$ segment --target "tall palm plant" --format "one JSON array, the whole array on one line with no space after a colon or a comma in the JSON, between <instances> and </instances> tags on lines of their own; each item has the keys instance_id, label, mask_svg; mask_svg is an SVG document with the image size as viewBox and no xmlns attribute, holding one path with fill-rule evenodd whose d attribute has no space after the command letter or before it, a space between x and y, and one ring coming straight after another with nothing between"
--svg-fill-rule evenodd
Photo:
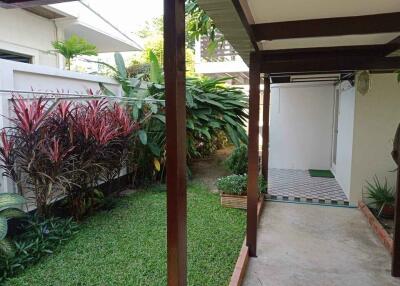
<instances>
[{"instance_id":1,"label":"tall palm plant","mask_svg":"<svg viewBox=\"0 0 400 286\"><path fill-rule=\"evenodd\" d=\"M71 68L71 62L73 58L80 55L93 56L97 55L97 51L96 46L87 42L86 40L75 35L73 35L65 41L56 41L52 43L53 48L54 46L55 51L63 55L66 60L66 66L69 71Z\"/></svg>"}]
</instances>

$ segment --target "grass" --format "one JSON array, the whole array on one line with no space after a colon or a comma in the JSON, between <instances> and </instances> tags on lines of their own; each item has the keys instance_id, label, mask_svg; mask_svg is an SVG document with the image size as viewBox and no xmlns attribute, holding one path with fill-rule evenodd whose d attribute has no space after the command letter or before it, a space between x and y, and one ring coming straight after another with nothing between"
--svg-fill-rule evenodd
<instances>
[{"instance_id":1,"label":"grass","mask_svg":"<svg viewBox=\"0 0 400 286\"><path fill-rule=\"evenodd\" d=\"M31 286L38 285L63 285L166 285L166 194L162 187L157 187L148 191L137 193L119 201L116 208L107 212L102 212L90 218L81 225L79 233L70 241L54 254L28 269L19 276L10 280L7 285L27 285ZM209 192L203 187L199 185L193 185L188 188L188 285L227 285L231 275L243 241L245 230L245 213L239 210L222 208L219 204L219 196Z\"/></svg>"}]
</instances>

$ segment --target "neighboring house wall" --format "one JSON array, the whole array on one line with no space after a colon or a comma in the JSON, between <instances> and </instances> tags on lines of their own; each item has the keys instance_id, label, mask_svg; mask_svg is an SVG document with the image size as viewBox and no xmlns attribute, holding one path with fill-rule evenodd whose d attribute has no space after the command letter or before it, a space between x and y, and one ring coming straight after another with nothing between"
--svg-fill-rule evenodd
<instances>
[{"instance_id":1,"label":"neighboring house wall","mask_svg":"<svg viewBox=\"0 0 400 286\"><path fill-rule=\"evenodd\" d=\"M56 67L58 66L57 55L47 52L53 49L51 43L57 39L57 30L53 21L33 14L20 9L4 9L0 8L0 50L3 50L20 54L32 56L32 63Z\"/></svg>"},{"instance_id":2,"label":"neighboring house wall","mask_svg":"<svg viewBox=\"0 0 400 286\"><path fill-rule=\"evenodd\" d=\"M272 85L271 94L270 129L270 153L269 164L270 168L293 169L299 169L306 170L311 168L318 169L331 169L333 114L334 98L334 84L312 83L290 83L292 84Z\"/></svg>"},{"instance_id":3,"label":"neighboring house wall","mask_svg":"<svg viewBox=\"0 0 400 286\"><path fill-rule=\"evenodd\" d=\"M400 86L397 82L396 75L392 74L373 74L370 76L371 80L371 90L364 96L356 92L354 128L353 153L351 176L351 186L350 199L353 203L362 198L362 191L365 184L366 180L372 181L374 175L377 175L382 181L386 177L390 186L395 187L396 173L391 171L397 169L391 157L391 153L393 145L393 140L396 129L400 121Z\"/></svg>"},{"instance_id":4,"label":"neighboring house wall","mask_svg":"<svg viewBox=\"0 0 400 286\"><path fill-rule=\"evenodd\" d=\"M342 83L337 87L339 91L339 103L338 126L337 144L336 167L335 174L338 182L347 196L348 197L350 196L351 180L351 167L353 147L354 118L355 100L355 88L347 81Z\"/></svg>"}]
</instances>

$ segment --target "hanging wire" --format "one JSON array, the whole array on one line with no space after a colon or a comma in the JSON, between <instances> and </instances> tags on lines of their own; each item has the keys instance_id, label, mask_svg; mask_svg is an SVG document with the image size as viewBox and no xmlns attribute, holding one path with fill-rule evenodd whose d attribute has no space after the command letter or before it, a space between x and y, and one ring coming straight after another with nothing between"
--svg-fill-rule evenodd
<instances>
[{"instance_id":1,"label":"hanging wire","mask_svg":"<svg viewBox=\"0 0 400 286\"><path fill-rule=\"evenodd\" d=\"M45 95L47 99L69 100L96 99L108 99L116 101L132 102L136 102L140 101L145 102L165 102L165 100L160 99L146 98L140 99L142 98L131 98L120 96L99 95L87 94L89 93L83 94L74 93L52 92L32 91L16 90L0 90L0 95L9 94L30 94L34 96L38 95L42 96ZM36 100L36 98L23 98L26 100Z\"/></svg>"}]
</instances>

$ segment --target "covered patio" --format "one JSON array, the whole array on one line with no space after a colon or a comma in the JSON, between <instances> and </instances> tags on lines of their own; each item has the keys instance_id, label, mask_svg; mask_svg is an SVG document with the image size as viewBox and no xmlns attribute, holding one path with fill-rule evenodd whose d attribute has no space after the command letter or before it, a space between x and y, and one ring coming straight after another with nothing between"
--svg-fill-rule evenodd
<instances>
[{"instance_id":1,"label":"covered patio","mask_svg":"<svg viewBox=\"0 0 400 286\"><path fill-rule=\"evenodd\" d=\"M215 22L217 26L250 67L250 111L249 134L249 192L256 192L256 175L258 168L257 156L259 111L261 75L264 79L264 103L270 103L271 83L291 83L293 76L338 73L345 77L347 73L368 70L372 73L390 73L399 69L400 27L398 20L400 16L400 4L394 0L374 2L356 1L340 1L332 2L312 0L296 4L291 1L269 1L253 0L249 1L207 0L199 0L199 4ZM303 216L298 207L285 206L291 217L282 212L283 219L275 217L267 209L268 219L265 214L261 219L261 224L266 223L267 228L257 236L257 229L255 219L254 197L249 196L247 238L250 260L250 272L246 281L247 285L297 285L298 278L289 261L280 260L280 269L286 268L293 276L284 275L273 282L271 275L265 275L262 280L256 278L253 265L262 264L264 253L270 246L269 253L290 247L290 242L284 242L285 235L293 236L303 241L304 228L297 234L297 226L292 224L291 218L298 217L300 226L317 225L318 227L309 230L310 240L315 239L327 232L323 231L326 221L317 221L327 208L310 216ZM263 104L262 157L261 169L265 178L270 178L268 169L270 133L269 132L270 104ZM392 276L400 277L400 210L399 195L397 195L394 244L392 262ZM297 249L292 256L304 253L303 260L313 260L309 267L314 271L303 281L316 282L320 285L336 285L329 282L321 284L326 279L318 267L319 263L316 256L306 254ZM396 282L379 282L364 277L364 285L391 285ZM346 250L346 238L342 237L336 246ZM341 267L334 270L339 274L344 274L352 268ZM359 238L356 233L347 233L348 239L355 240ZM289 233L275 224L277 220L284 224ZM345 229L350 226L343 221L337 225ZM360 246L358 256L370 246ZM397 177L397 194L399 194L400 171ZM366 265L360 264L360 267L367 271ZM389 256L382 260L389 262ZM354 271L352 279L358 275ZM275 210L281 206L273 205Z\"/></svg>"},{"instance_id":2,"label":"covered patio","mask_svg":"<svg viewBox=\"0 0 400 286\"><path fill-rule=\"evenodd\" d=\"M230 0L198 0L201 6L215 22L217 26L250 66L250 78L248 164L247 227L246 242L242 250L245 262L250 257L250 275L252 274L253 264L264 257L265 248L281 250L283 245L288 249L291 242L282 239L287 234L284 229L272 226L270 219L279 220L271 215L267 221L266 216L274 211L272 206L261 219L263 231L258 234L258 215L257 217L259 160L258 149L261 75L263 74L266 96L269 100L270 83L276 77L287 79L294 73L298 74L355 71L367 69L374 71L392 71L400 68L400 58L394 55L399 48L400 16L400 7L397 0L371 1L366 4L364 0L335 2L311 0L305 5L299 2L294 5L292 1L272 1L254 0L250 1ZM164 7L164 60L166 108L167 176L167 246L168 286L187 286L187 201L185 140L186 136L185 95L185 21L184 0L164 0ZM311 219L318 219L320 212L299 217L300 212L288 211L293 217L297 217L297 225L292 226L288 220L289 232L304 241L322 243L320 236L329 235L330 231L324 231L325 221L317 221L318 227L301 232L296 232L298 225L306 225L315 223ZM287 252L289 261L282 261L280 267L292 272L290 261L296 260L294 255L300 255L304 263L308 264L314 276L307 276L307 280L324 286L325 277L318 270L319 261L311 255L307 256L300 252ZM400 277L400 196L397 196L396 221L392 269L392 276ZM262 135L264 140L261 164L262 174L268 179L268 152L269 130L268 124L264 124ZM363 277L361 285L394 285L398 280L392 280L386 272L380 272L381 277L376 284L373 276ZM339 246L343 249L357 237L352 234L352 224L344 224L339 220L338 224L347 235L342 237ZM54 3L63 1L41 1L7 0L3 2L11 7ZM277 283L273 283L273 278L267 275L263 277L272 285L291 285L286 283L287 275L282 275ZM358 255L363 256L363 251L374 245L366 241L359 249L355 246ZM264 104L263 122L268 122L269 114L269 104ZM377 257L375 252L370 252L371 256L387 264L389 257L385 256ZM337 271L336 275L341 275L348 269L331 267L325 271ZM363 270L360 275L368 271L369 267L361 263L356 266ZM292 285L297 285L298 275L289 276ZM247 285L257 285L257 280L246 280ZM341 259L346 260L349 253L344 251ZM348 273L354 280L357 273ZM319 254L323 252L325 248L321 246ZM400 170L398 180L398 192L400 181ZM266 241L262 248L256 247ZM268 239L272 239L274 243L268 243Z\"/></svg>"}]
</instances>

